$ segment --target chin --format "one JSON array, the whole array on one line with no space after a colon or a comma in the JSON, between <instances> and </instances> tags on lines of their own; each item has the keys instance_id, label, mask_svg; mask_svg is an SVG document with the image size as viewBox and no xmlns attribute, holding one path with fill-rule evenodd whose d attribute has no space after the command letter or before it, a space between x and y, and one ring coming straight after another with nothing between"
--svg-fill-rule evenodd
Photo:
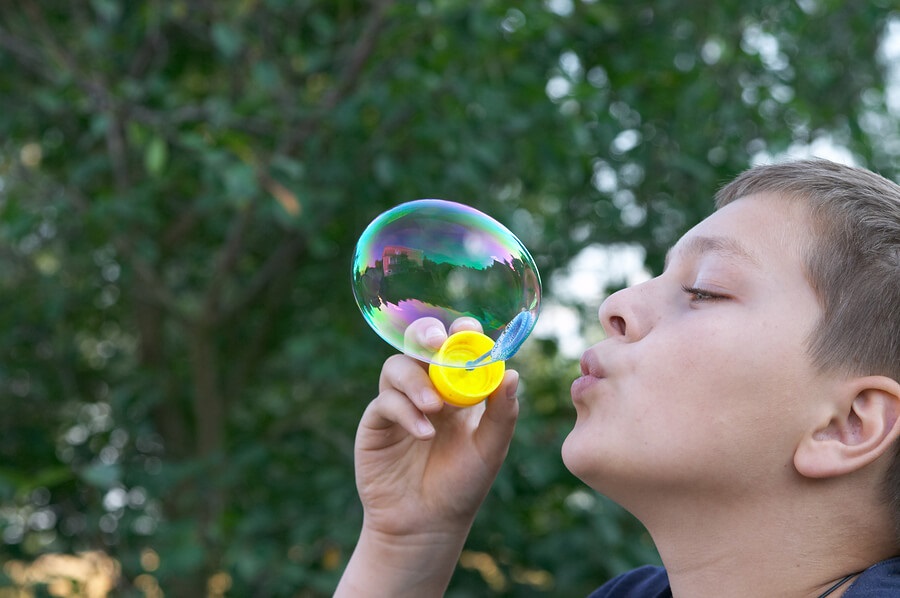
<instances>
[{"instance_id":1,"label":"chin","mask_svg":"<svg viewBox=\"0 0 900 598\"><path fill-rule=\"evenodd\" d=\"M591 453L578 439L578 425L570 432L564 441L561 450L561 454L563 462L566 467L570 472L581 480L586 481L586 475L590 469Z\"/></svg>"},{"instance_id":2,"label":"chin","mask_svg":"<svg viewBox=\"0 0 900 598\"><path fill-rule=\"evenodd\" d=\"M622 481L627 484L633 470L633 464L626 466L624 457L608 451L614 447L608 446L602 446L597 441L597 432L587 427L581 430L577 424L565 439L561 448L562 461L568 470L575 476L592 489L607 496L616 495L615 486Z\"/></svg>"}]
</instances>

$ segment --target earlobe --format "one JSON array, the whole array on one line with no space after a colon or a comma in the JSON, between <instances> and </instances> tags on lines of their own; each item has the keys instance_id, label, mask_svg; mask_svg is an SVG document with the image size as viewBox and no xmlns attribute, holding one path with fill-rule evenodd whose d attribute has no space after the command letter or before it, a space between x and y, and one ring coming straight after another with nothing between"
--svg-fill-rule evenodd
<instances>
[{"instance_id":1,"label":"earlobe","mask_svg":"<svg viewBox=\"0 0 900 598\"><path fill-rule=\"evenodd\" d=\"M836 407L827 423L817 426L804 436L794 453L794 466L801 475L811 478L824 478L840 476L861 469L875 461L891 447L900 435L900 383L883 375L857 378L847 394L849 400Z\"/></svg>"}]
</instances>

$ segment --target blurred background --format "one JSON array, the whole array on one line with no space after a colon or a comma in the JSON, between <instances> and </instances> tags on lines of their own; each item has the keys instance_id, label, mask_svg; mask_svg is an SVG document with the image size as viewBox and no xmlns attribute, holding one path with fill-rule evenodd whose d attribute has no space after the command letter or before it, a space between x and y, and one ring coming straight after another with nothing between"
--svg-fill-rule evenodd
<instances>
[{"instance_id":1,"label":"blurred background","mask_svg":"<svg viewBox=\"0 0 900 598\"><path fill-rule=\"evenodd\" d=\"M539 327L510 365L523 372L521 420L507 461L463 553L448 596L582 596L618 571L658 559L647 535L625 512L580 484L562 465L558 449L575 418L568 392L581 350L601 337L595 311L607 292L658 273L665 250L689 227L710 212L714 190L750 164L815 154L872 168L895 180L900 170L900 17L889 0L726 0L696 2L613 0L409 0L176 0L59 2L24 0L0 6L0 589L0 596L329 596L353 548L362 518L353 480L352 447L357 420L375 393L380 364L392 351L364 322L351 296L349 263L357 237L375 216L398 203L429 196L467 203L496 217L519 236L539 263L546 295Z\"/></svg>"}]
</instances>

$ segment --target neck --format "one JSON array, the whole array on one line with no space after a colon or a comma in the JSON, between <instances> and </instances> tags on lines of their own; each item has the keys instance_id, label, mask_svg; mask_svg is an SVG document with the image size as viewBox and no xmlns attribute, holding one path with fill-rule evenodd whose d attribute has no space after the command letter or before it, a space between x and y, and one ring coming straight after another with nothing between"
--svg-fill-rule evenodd
<instances>
[{"instance_id":1,"label":"neck","mask_svg":"<svg viewBox=\"0 0 900 598\"><path fill-rule=\"evenodd\" d=\"M657 506L652 511L636 513L652 536L667 570L675 598L689 598L699 596L774 596L816 598L845 576L864 570L869 566L896 553L896 547L884 529L883 506L845 500L851 507L835 510L834 503L825 504L813 499L823 492L806 494L792 503L786 503L784 496L746 496L731 500L698 500L695 495L689 500L667 501L662 511ZM849 581L830 594L830 598L841 596L849 585ZM866 546L861 545L861 538L872 539ZM839 513L829 519L825 513Z\"/></svg>"}]
</instances>

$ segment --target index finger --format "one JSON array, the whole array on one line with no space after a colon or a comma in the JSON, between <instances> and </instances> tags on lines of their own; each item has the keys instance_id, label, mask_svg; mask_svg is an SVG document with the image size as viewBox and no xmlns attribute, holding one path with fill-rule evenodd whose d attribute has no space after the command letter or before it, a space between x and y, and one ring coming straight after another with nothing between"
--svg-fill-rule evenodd
<instances>
[{"instance_id":1,"label":"index finger","mask_svg":"<svg viewBox=\"0 0 900 598\"><path fill-rule=\"evenodd\" d=\"M442 407L442 402L427 373L420 363L404 355L394 355L385 362L379 381L379 390L383 392L388 389L395 390L405 396L421 410L431 412L438 410Z\"/></svg>"},{"instance_id":2,"label":"index finger","mask_svg":"<svg viewBox=\"0 0 900 598\"><path fill-rule=\"evenodd\" d=\"M433 317L423 317L412 322L404 332L404 353L423 360L428 361L440 348L449 335L441 321Z\"/></svg>"}]
</instances>

